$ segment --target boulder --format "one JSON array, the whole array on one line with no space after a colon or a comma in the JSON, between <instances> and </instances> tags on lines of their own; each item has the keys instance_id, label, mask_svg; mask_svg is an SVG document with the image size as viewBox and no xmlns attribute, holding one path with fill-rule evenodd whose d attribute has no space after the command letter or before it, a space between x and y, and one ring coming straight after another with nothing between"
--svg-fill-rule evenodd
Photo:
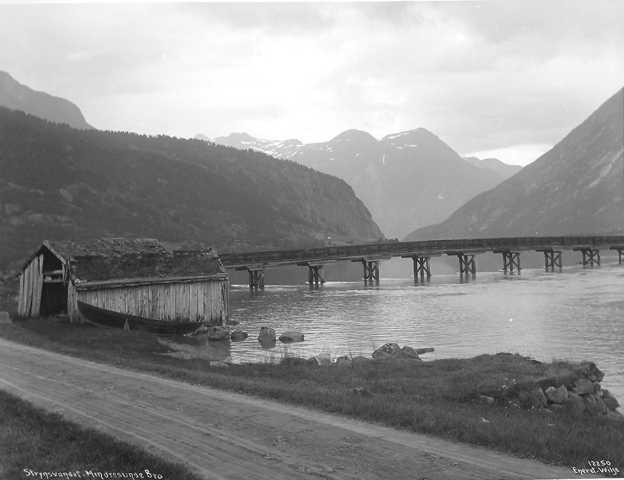
<instances>
[{"instance_id":1,"label":"boulder","mask_svg":"<svg viewBox=\"0 0 624 480\"><path fill-rule=\"evenodd\" d=\"M619 403L615 397L609 392L610 391L605 389L601 391L601 393L602 399L605 404L609 410L614 411L619 407Z\"/></svg>"},{"instance_id":2,"label":"boulder","mask_svg":"<svg viewBox=\"0 0 624 480\"><path fill-rule=\"evenodd\" d=\"M420 360L419 354L417 352L414 348L407 346L403 346L398 354L398 358L405 359Z\"/></svg>"},{"instance_id":3,"label":"boulder","mask_svg":"<svg viewBox=\"0 0 624 480\"><path fill-rule=\"evenodd\" d=\"M580 376L585 378L593 382L597 383L601 382L604 377L604 373L598 368L594 362L585 361L578 364L575 370Z\"/></svg>"},{"instance_id":4,"label":"boulder","mask_svg":"<svg viewBox=\"0 0 624 480\"><path fill-rule=\"evenodd\" d=\"M276 335L275 330L269 327L262 326L260 329L258 340L262 342L262 339L271 339L275 340L276 339Z\"/></svg>"},{"instance_id":5,"label":"boulder","mask_svg":"<svg viewBox=\"0 0 624 480\"><path fill-rule=\"evenodd\" d=\"M547 399L541 387L536 387L535 389L531 390L529 394L532 408L543 408L547 406Z\"/></svg>"},{"instance_id":6,"label":"boulder","mask_svg":"<svg viewBox=\"0 0 624 480\"><path fill-rule=\"evenodd\" d=\"M353 362L351 358L347 356L339 356L341 357L337 357L334 363L335 366L340 367L351 367L353 366Z\"/></svg>"},{"instance_id":7,"label":"boulder","mask_svg":"<svg viewBox=\"0 0 624 480\"><path fill-rule=\"evenodd\" d=\"M300 332L296 331L286 331L280 335L279 340L284 343L287 343L300 342L304 341L304 334Z\"/></svg>"},{"instance_id":8,"label":"boulder","mask_svg":"<svg viewBox=\"0 0 624 480\"><path fill-rule=\"evenodd\" d=\"M545 394L549 401L556 404L564 404L568 397L568 391L564 385L562 385L557 388L550 386L545 390Z\"/></svg>"},{"instance_id":9,"label":"boulder","mask_svg":"<svg viewBox=\"0 0 624 480\"><path fill-rule=\"evenodd\" d=\"M209 326L205 332L208 340L217 341L228 340L230 337L230 333L228 328L221 326Z\"/></svg>"},{"instance_id":10,"label":"boulder","mask_svg":"<svg viewBox=\"0 0 624 480\"><path fill-rule=\"evenodd\" d=\"M605 415L608 410L607 406L598 393L592 393L584 396L583 398L585 405L586 410L593 415Z\"/></svg>"},{"instance_id":11,"label":"boulder","mask_svg":"<svg viewBox=\"0 0 624 480\"><path fill-rule=\"evenodd\" d=\"M232 341L240 341L244 340L248 337L248 333L238 329L237 329L233 331L232 330L230 337Z\"/></svg>"},{"instance_id":12,"label":"boulder","mask_svg":"<svg viewBox=\"0 0 624 480\"><path fill-rule=\"evenodd\" d=\"M9 313L5 311L1 311L0 314L0 324L8 324L12 323Z\"/></svg>"},{"instance_id":13,"label":"boulder","mask_svg":"<svg viewBox=\"0 0 624 480\"><path fill-rule=\"evenodd\" d=\"M399 354L401 350L398 344L394 343L388 343L373 351L372 358L376 360L386 360L396 358Z\"/></svg>"},{"instance_id":14,"label":"boulder","mask_svg":"<svg viewBox=\"0 0 624 480\"><path fill-rule=\"evenodd\" d=\"M574 392L580 395L585 395L593 393L597 390L596 385L590 380L586 378L579 378L574 385Z\"/></svg>"},{"instance_id":15,"label":"boulder","mask_svg":"<svg viewBox=\"0 0 624 480\"><path fill-rule=\"evenodd\" d=\"M573 392L568 392L568 397L564 405L572 414L576 416L580 416L585 410L585 402L581 396Z\"/></svg>"},{"instance_id":16,"label":"boulder","mask_svg":"<svg viewBox=\"0 0 624 480\"><path fill-rule=\"evenodd\" d=\"M434 348L430 347L426 347L424 348L419 348L415 350L418 355L421 355L427 353L434 352Z\"/></svg>"},{"instance_id":17,"label":"boulder","mask_svg":"<svg viewBox=\"0 0 624 480\"><path fill-rule=\"evenodd\" d=\"M480 394L478 398L480 402L488 405L492 405L495 403L495 399L492 397L485 395Z\"/></svg>"}]
</instances>

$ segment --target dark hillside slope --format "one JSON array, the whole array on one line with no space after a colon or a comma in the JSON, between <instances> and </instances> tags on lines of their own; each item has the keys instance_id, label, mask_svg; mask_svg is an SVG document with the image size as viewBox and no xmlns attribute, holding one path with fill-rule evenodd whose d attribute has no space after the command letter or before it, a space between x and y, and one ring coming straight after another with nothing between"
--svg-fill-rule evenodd
<instances>
[{"instance_id":1,"label":"dark hillside slope","mask_svg":"<svg viewBox=\"0 0 624 480\"><path fill-rule=\"evenodd\" d=\"M50 95L44 92L36 91L18 82L6 72L0 71L0 106L21 111L51 121L58 123L65 123L72 127L80 129L90 129L92 128L86 121L81 111L74 103L62 98Z\"/></svg>"},{"instance_id":2,"label":"dark hillside slope","mask_svg":"<svg viewBox=\"0 0 624 480\"><path fill-rule=\"evenodd\" d=\"M621 89L549 151L515 175L488 192L482 193L457 210L443 223L417 230L408 236L409 241L442 238L617 233L624 233L624 89Z\"/></svg>"},{"instance_id":3,"label":"dark hillside slope","mask_svg":"<svg viewBox=\"0 0 624 480\"><path fill-rule=\"evenodd\" d=\"M278 248L321 244L329 235L336 241L369 241L382 236L369 212L344 181L289 161L279 160L258 152L244 152L195 140L185 140L163 136L150 137L133 134L74 129L0 107L0 268L18 260L45 238L63 239L121 235L154 237L174 241L201 241L226 249Z\"/></svg>"}]
</instances>

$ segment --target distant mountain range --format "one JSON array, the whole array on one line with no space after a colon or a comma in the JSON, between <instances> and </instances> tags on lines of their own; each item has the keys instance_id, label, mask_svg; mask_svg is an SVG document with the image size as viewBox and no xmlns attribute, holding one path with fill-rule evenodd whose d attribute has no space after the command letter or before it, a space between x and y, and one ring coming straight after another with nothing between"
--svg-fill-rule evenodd
<instances>
[{"instance_id":1,"label":"distant mountain range","mask_svg":"<svg viewBox=\"0 0 624 480\"><path fill-rule=\"evenodd\" d=\"M65 99L53 96L43 92L36 91L18 82L6 72L0 70L0 106L15 110L19 110L30 114L53 122L66 124L74 128L81 129L91 129L92 127L88 124L79 108L71 102Z\"/></svg>"},{"instance_id":2,"label":"distant mountain range","mask_svg":"<svg viewBox=\"0 0 624 480\"><path fill-rule=\"evenodd\" d=\"M455 212L446 220L440 224L417 230L407 237L411 240L460 237L516 236L579 234L624 233L624 89L621 89L549 151L518 173L490 191L480 194Z\"/></svg>"},{"instance_id":3,"label":"distant mountain range","mask_svg":"<svg viewBox=\"0 0 624 480\"><path fill-rule=\"evenodd\" d=\"M507 165L495 159L478 160L474 158L464 159L445 143L432 133L422 128L388 135L379 141L367 132L356 130L345 131L328 142L305 144L296 139L277 141L256 138L246 133L236 133L213 139L215 143L242 149L257 150L279 158L287 158L307 166L343 179L352 186L358 197L362 199L372 213L375 220L388 237L402 237L416 227L440 222L453 211L475 195L491 188L518 171L520 167ZM196 138L210 140L204 135Z\"/></svg>"},{"instance_id":4,"label":"distant mountain range","mask_svg":"<svg viewBox=\"0 0 624 480\"><path fill-rule=\"evenodd\" d=\"M44 239L73 239L120 235L152 237L173 241L192 241L213 244L221 250L296 247L324 245L330 236L335 243L379 240L382 234L364 205L344 181L293 162L273 158L258 152L247 152L199 141L92 130L78 130L0 106L0 269L13 268Z\"/></svg>"}]
</instances>

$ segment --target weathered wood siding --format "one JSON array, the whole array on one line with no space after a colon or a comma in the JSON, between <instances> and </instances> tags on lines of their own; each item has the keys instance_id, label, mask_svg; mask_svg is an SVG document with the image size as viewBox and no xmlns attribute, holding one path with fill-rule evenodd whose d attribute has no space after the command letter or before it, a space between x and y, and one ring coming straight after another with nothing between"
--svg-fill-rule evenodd
<instances>
[{"instance_id":1,"label":"weathered wood siding","mask_svg":"<svg viewBox=\"0 0 624 480\"><path fill-rule=\"evenodd\" d=\"M20 276L20 291L18 301L18 315L24 317L37 317L40 313L41 300L43 285L43 271L44 255L36 255L23 271Z\"/></svg>"},{"instance_id":2,"label":"weathered wood siding","mask_svg":"<svg viewBox=\"0 0 624 480\"><path fill-rule=\"evenodd\" d=\"M200 322L223 323L227 320L229 312L229 280L205 280L196 282L157 284L89 290L83 291L78 290L70 283L68 290L68 312L72 321L80 321L77 305L78 300L105 309L153 319L173 321L195 321Z\"/></svg>"}]
</instances>

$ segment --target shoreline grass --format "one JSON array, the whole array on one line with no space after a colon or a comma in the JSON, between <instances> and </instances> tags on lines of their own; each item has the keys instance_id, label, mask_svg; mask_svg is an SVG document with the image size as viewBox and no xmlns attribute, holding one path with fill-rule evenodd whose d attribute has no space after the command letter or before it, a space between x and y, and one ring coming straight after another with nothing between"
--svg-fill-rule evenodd
<instances>
[{"instance_id":1,"label":"shoreline grass","mask_svg":"<svg viewBox=\"0 0 624 480\"><path fill-rule=\"evenodd\" d=\"M152 474L162 475L163 480L173 480L180 479L199 480L200 477L180 465L166 462L140 448L118 440L106 434L82 427L66 420L59 414L47 412L16 396L0 390L0 445L2 449L0 461L0 479L40 478L33 472L48 473L71 473L72 477L48 477L52 478L96 478L85 472L144 473L147 468ZM77 471L81 476L74 475Z\"/></svg>"},{"instance_id":2,"label":"shoreline grass","mask_svg":"<svg viewBox=\"0 0 624 480\"><path fill-rule=\"evenodd\" d=\"M541 376L548 365L514 355L484 355L469 359L454 359L402 363L368 362L352 367L315 367L298 362L234 365L224 368L211 367L209 361L198 359L183 360L165 355L171 351L151 334L93 327L88 325L73 325L53 319L31 319L0 327L0 336L29 345L191 383L204 385L346 415L363 420L483 446L519 456L567 466L584 466L588 460L605 459L624 471L624 423L595 417L576 417L566 411L526 410L499 404L488 404L478 401L479 394L496 384L513 378L520 381Z\"/></svg>"}]
</instances>

